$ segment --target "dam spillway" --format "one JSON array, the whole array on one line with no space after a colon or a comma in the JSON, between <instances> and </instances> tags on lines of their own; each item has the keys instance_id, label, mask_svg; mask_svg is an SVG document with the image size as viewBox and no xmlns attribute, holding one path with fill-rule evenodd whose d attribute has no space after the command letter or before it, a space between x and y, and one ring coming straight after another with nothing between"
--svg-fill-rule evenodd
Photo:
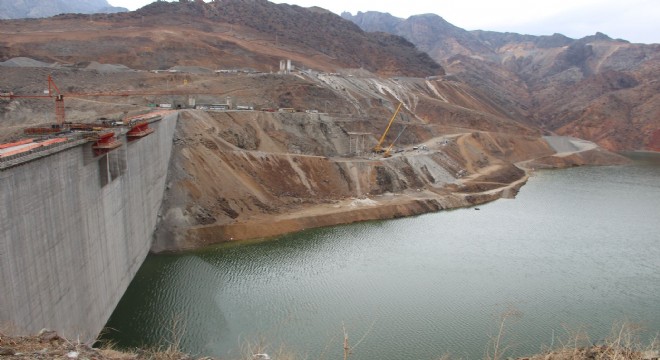
<instances>
[{"instance_id":1,"label":"dam spillway","mask_svg":"<svg viewBox=\"0 0 660 360\"><path fill-rule=\"evenodd\" d=\"M148 253L163 196L178 113L172 112L150 126L156 131L135 141L122 140L123 146L101 156L95 156L90 143L84 143L0 170L0 325L16 333L34 333L43 328L50 328L69 338L94 339L100 332Z\"/></svg>"}]
</instances>

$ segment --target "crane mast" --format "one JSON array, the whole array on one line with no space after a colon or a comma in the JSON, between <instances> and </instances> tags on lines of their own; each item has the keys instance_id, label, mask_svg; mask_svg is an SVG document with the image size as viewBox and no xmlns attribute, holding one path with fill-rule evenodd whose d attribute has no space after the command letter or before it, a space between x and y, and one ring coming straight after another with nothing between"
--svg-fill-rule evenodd
<instances>
[{"instance_id":1,"label":"crane mast","mask_svg":"<svg viewBox=\"0 0 660 360\"><path fill-rule=\"evenodd\" d=\"M51 75L48 75L48 91L50 97L55 97L55 110L56 122L60 128L64 126L65 120L65 116L64 97L55 83Z\"/></svg>"}]
</instances>

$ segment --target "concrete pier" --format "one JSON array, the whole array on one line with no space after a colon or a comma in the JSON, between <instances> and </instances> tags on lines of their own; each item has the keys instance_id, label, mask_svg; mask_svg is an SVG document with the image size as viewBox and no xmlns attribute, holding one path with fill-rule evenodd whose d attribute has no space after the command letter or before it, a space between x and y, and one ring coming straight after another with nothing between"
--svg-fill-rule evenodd
<instances>
[{"instance_id":1,"label":"concrete pier","mask_svg":"<svg viewBox=\"0 0 660 360\"><path fill-rule=\"evenodd\" d=\"M155 129L154 133L138 140L124 143L122 147L100 157L94 155L90 144L77 146L0 171L0 325L15 333L34 333L43 328L50 328L71 339L79 338L85 341L95 338L102 329L148 253L162 200L178 113L171 113L158 122L149 125Z\"/></svg>"}]
</instances>

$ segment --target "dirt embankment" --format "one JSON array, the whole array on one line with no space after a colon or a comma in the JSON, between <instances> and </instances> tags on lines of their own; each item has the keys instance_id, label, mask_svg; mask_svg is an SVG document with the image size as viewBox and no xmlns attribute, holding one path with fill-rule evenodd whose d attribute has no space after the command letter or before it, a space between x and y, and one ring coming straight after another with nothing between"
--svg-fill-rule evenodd
<instances>
[{"instance_id":1,"label":"dirt embankment","mask_svg":"<svg viewBox=\"0 0 660 360\"><path fill-rule=\"evenodd\" d=\"M325 114L246 112L207 112L190 110L181 112L167 191L153 251L162 251L192 248L225 241L275 236L304 229L367 220L396 218L445 209L469 206L515 195L527 178L526 172L514 164L535 158L548 159L557 152L541 137L491 132L464 132L444 133L432 126L417 135L413 134L389 159L369 152L375 141L372 136L364 136L365 147L358 147L360 154L355 152L356 136L345 129L350 125Z\"/></svg>"}]
</instances>

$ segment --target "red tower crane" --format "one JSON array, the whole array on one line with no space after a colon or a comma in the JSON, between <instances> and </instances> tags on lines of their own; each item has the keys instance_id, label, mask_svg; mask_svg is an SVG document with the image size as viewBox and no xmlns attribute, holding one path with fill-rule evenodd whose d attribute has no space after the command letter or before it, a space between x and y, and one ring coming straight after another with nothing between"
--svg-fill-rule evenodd
<instances>
[{"instance_id":1,"label":"red tower crane","mask_svg":"<svg viewBox=\"0 0 660 360\"><path fill-rule=\"evenodd\" d=\"M65 121L65 116L64 97L55 83L51 75L48 75L48 88L49 96L53 97L55 90L57 93L55 96L55 108L56 122L60 128L64 125Z\"/></svg>"},{"instance_id":2,"label":"red tower crane","mask_svg":"<svg viewBox=\"0 0 660 360\"><path fill-rule=\"evenodd\" d=\"M51 75L47 77L48 87L47 94L41 95L17 95L13 93L0 93L0 98L18 99L21 98L53 98L55 101L55 116L56 124L48 128L42 127L38 127L27 129L27 132L37 134L58 132L64 130L75 128L77 124L66 123L65 113L64 97L70 98L89 97L117 97L140 96L179 95L212 94L222 94L223 92L218 93L205 91L203 92L197 92L193 91L181 92L175 90L161 91L129 91L86 93L62 93L54 81ZM146 134L145 127L141 125L139 130L134 133Z\"/></svg>"},{"instance_id":3,"label":"red tower crane","mask_svg":"<svg viewBox=\"0 0 660 360\"><path fill-rule=\"evenodd\" d=\"M52 124L46 127L32 127L24 129L24 134L37 135L49 135L71 130L81 130L89 132L89 138L94 141L92 148L95 154L99 155L110 151L121 146L121 142L117 140L115 131L111 129L106 129L110 126L106 124L98 125L66 122L64 100L65 94L62 93L54 81L51 75L47 76L48 87L47 94L41 95L16 95L12 92L6 93L0 93L0 98L18 99L21 98L53 98L55 101L55 110L56 124ZM154 129L149 127L149 121L162 115L153 112L148 115L141 115L124 119L129 129L126 133L127 140L136 140L154 132ZM171 91L163 92L151 92L153 93L125 91L124 92L90 93L67 93L66 96L70 98L106 96L111 97L124 96L170 95L176 93Z\"/></svg>"},{"instance_id":4,"label":"red tower crane","mask_svg":"<svg viewBox=\"0 0 660 360\"><path fill-rule=\"evenodd\" d=\"M59 89L53 80L51 75L48 75L48 95L16 95L12 93L0 93L0 98L7 98L11 99L20 98L55 98L55 111L57 127L62 128L65 122L65 117L64 96Z\"/></svg>"}]
</instances>

